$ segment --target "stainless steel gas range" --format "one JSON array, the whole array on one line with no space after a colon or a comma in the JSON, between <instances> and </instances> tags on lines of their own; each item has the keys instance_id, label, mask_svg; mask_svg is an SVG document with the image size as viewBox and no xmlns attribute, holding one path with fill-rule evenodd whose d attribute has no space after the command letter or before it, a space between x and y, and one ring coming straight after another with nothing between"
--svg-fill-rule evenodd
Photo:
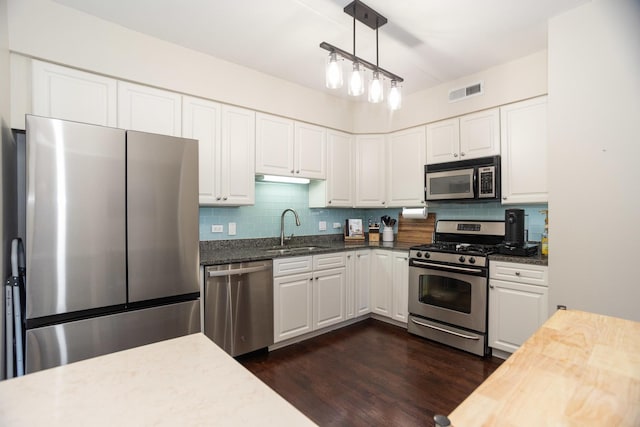
<instances>
[{"instance_id":1,"label":"stainless steel gas range","mask_svg":"<svg viewBox=\"0 0 640 427\"><path fill-rule=\"evenodd\" d=\"M490 354L487 340L488 276L488 255L497 251L497 246L505 240L505 221L439 220L436 225L434 243L417 246L410 248L409 273L409 313L408 332L482 356Z\"/></svg>"}]
</instances>

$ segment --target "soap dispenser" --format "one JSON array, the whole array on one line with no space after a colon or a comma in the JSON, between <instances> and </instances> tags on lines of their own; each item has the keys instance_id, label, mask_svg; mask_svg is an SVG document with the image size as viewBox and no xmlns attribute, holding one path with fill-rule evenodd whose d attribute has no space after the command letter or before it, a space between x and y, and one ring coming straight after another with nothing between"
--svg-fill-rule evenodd
<instances>
[{"instance_id":1,"label":"soap dispenser","mask_svg":"<svg viewBox=\"0 0 640 427\"><path fill-rule=\"evenodd\" d=\"M548 209L546 210L541 210L540 213L544 213L545 215L545 226L543 234L542 232L541 243L541 254L544 256L548 256L548 251L549 253L548 246L549 237L548 232Z\"/></svg>"}]
</instances>

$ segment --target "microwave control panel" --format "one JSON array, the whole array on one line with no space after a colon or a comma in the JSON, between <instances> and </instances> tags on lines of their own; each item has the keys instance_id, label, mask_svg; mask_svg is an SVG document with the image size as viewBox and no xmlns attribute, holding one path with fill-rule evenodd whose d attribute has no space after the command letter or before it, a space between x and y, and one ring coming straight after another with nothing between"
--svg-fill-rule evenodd
<instances>
[{"instance_id":1,"label":"microwave control panel","mask_svg":"<svg viewBox=\"0 0 640 427\"><path fill-rule=\"evenodd\" d=\"M496 197L496 182L495 166L479 167L478 169L479 189L478 198L492 198Z\"/></svg>"}]
</instances>

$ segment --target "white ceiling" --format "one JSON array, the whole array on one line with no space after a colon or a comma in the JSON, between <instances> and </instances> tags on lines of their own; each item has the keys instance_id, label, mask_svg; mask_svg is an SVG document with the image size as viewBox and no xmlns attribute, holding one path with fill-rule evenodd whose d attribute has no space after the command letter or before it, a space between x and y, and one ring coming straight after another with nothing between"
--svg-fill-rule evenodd
<instances>
[{"instance_id":1,"label":"white ceiling","mask_svg":"<svg viewBox=\"0 0 640 427\"><path fill-rule=\"evenodd\" d=\"M54 1L137 31L168 41L314 89L336 93L324 87L324 66L328 52L318 47L322 40L349 52L353 52L353 19L342 10L352 0L59 0ZM388 19L388 23L379 29L379 66L404 78L403 89L404 95L421 90L545 49L547 44L547 19L590 0L395 0L366 0L366 4ZM357 21L356 26L356 55L375 64L375 31Z\"/></svg>"}]
</instances>

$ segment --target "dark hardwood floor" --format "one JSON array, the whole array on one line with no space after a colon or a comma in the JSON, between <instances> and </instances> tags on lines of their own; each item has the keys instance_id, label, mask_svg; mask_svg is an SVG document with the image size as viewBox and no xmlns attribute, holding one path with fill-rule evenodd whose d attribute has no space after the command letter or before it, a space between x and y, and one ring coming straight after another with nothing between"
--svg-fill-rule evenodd
<instances>
[{"instance_id":1,"label":"dark hardwood floor","mask_svg":"<svg viewBox=\"0 0 640 427\"><path fill-rule=\"evenodd\" d=\"M502 360L495 358L483 358L412 335L404 329L372 319L368 319L350 326L271 352L255 353L239 357L238 361L317 424L325 426L433 426L433 414L448 414L460 403L501 364Z\"/></svg>"}]
</instances>

